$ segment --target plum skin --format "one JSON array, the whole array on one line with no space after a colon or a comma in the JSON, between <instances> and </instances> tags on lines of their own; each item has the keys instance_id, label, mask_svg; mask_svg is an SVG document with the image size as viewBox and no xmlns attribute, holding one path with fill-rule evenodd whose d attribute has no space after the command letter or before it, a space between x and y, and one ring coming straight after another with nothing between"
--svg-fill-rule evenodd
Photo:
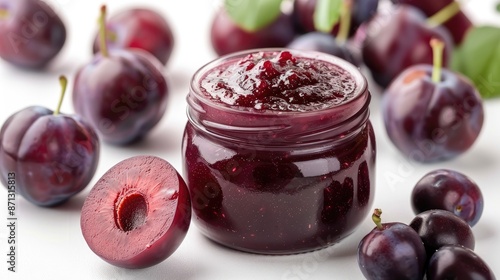
<instances>
[{"instance_id":1,"label":"plum skin","mask_svg":"<svg viewBox=\"0 0 500 280\"><path fill-rule=\"evenodd\" d=\"M105 261L113 265L125 268L136 269L150 267L163 261L176 251L182 242L190 226L191 214L191 202L189 192L184 181L176 169L163 159L153 156L136 156L122 161L111 168L102 176L91 190L84 203L80 220L82 233L84 238L91 250ZM141 209L141 202L130 197L141 197L144 208ZM128 220L123 220L120 215L127 216ZM141 210L145 210L138 215L133 215Z\"/></svg>"},{"instance_id":2,"label":"plum skin","mask_svg":"<svg viewBox=\"0 0 500 280\"><path fill-rule=\"evenodd\" d=\"M471 82L459 74L443 69L441 82L436 83L431 80L432 66L428 65L416 65L405 70L391 85L384 93L382 104L382 113L387 134L394 145L406 156L416 161L423 162L437 162L451 159L465 152L472 146L479 135L483 124L484 112L481 97Z\"/></svg>"},{"instance_id":3,"label":"plum skin","mask_svg":"<svg viewBox=\"0 0 500 280\"><path fill-rule=\"evenodd\" d=\"M307 33L316 31L314 24L314 14L317 3L317 0L295 0L294 3L292 16L297 30L301 33ZM366 21L370 19L376 12L378 8L379 0L354 0L352 4L351 15L351 27L348 35L353 35L359 26L360 26ZM339 30L339 22L332 28L331 35L336 36Z\"/></svg>"},{"instance_id":4,"label":"plum skin","mask_svg":"<svg viewBox=\"0 0 500 280\"><path fill-rule=\"evenodd\" d=\"M407 225L402 223L383 223L381 229L376 227L361 240L358 247L358 264L364 276L368 279L412 279L419 280L423 278L426 260L426 254L424 246L418 234L411 228Z\"/></svg>"},{"instance_id":5,"label":"plum skin","mask_svg":"<svg viewBox=\"0 0 500 280\"><path fill-rule=\"evenodd\" d=\"M98 53L91 62L80 69L76 75L73 93L73 105L76 112L84 117L94 128L105 142L117 145L125 145L138 141L148 133L161 119L166 111L168 92L167 81L159 69L162 65L153 55L141 50L127 50L115 49L109 51L109 58Z\"/></svg>"},{"instance_id":6,"label":"plum skin","mask_svg":"<svg viewBox=\"0 0 500 280\"><path fill-rule=\"evenodd\" d=\"M447 210L435 209L420 213L410 222L409 226L415 230L422 240L427 253L427 257L429 258L440 248L447 245L458 245L466 247L473 250L475 246L475 238L469 224L462 219Z\"/></svg>"},{"instance_id":7,"label":"plum skin","mask_svg":"<svg viewBox=\"0 0 500 280\"><path fill-rule=\"evenodd\" d=\"M284 47L293 40L295 33L290 15L281 13L275 21L263 28L254 32L250 32L243 29L236 25L224 9L220 9L215 15L213 19L210 32L212 45L216 53L220 56L239 51L258 48Z\"/></svg>"},{"instance_id":8,"label":"plum skin","mask_svg":"<svg viewBox=\"0 0 500 280\"><path fill-rule=\"evenodd\" d=\"M99 158L100 148L98 137L92 128L78 116L59 115L54 116L51 110L38 106L33 106L20 111L12 115L4 124L0 132L0 169L3 173L0 177L3 184L7 186L7 172L12 172L16 174L16 191L30 202L40 206L54 206L62 203L85 188L93 177L97 168Z\"/></svg>"},{"instance_id":9,"label":"plum skin","mask_svg":"<svg viewBox=\"0 0 500 280\"><path fill-rule=\"evenodd\" d=\"M343 59L359 67L362 63L360 58L356 56L354 52L351 47L347 43L343 44L338 42L332 35L324 33L318 32L310 32L297 37L291 42L287 46L287 48L300 50L313 51L317 51L333 55Z\"/></svg>"},{"instance_id":10,"label":"plum skin","mask_svg":"<svg viewBox=\"0 0 500 280\"><path fill-rule=\"evenodd\" d=\"M0 8L6 8L9 15L3 20L0 19L0 57L12 64L23 68L36 69L44 68L62 49L66 40L66 29L64 24L58 15L47 4L42 1L36 0L17 0L13 1L5 0L0 0Z\"/></svg>"},{"instance_id":11,"label":"plum skin","mask_svg":"<svg viewBox=\"0 0 500 280\"><path fill-rule=\"evenodd\" d=\"M433 209L443 209L451 212L465 220L472 227L478 222L483 212L484 202L482 194L477 184L465 175L456 171L444 169L440 169L429 172L418 181L413 190L411 196L412 208L415 214L418 214L425 211Z\"/></svg>"},{"instance_id":12,"label":"plum skin","mask_svg":"<svg viewBox=\"0 0 500 280\"><path fill-rule=\"evenodd\" d=\"M446 29L439 27L435 28L431 28L427 26L425 15L415 7L404 5L400 5L390 15L378 14L368 22L364 29L366 32L366 36L363 41L361 50L363 59L366 65L370 70L373 78L377 84L384 88L390 85L393 80L403 71L409 67L419 64L433 64L433 54L432 49L429 44L430 40L434 38L441 40L445 43L443 59L443 66L446 67L451 59L451 52L453 48L453 42L451 36Z\"/></svg>"},{"instance_id":13,"label":"plum skin","mask_svg":"<svg viewBox=\"0 0 500 280\"><path fill-rule=\"evenodd\" d=\"M167 21L159 14L153 10L142 8L135 8L120 12L110 17L106 22L106 27L109 35L111 31L116 36L107 39L107 47L110 49L116 49L137 48L147 51L153 55L165 66L168 62L174 47L174 37ZM93 51L94 55L100 51L99 33L94 40Z\"/></svg>"},{"instance_id":14,"label":"plum skin","mask_svg":"<svg viewBox=\"0 0 500 280\"><path fill-rule=\"evenodd\" d=\"M426 275L428 280L462 279L467 280L471 279L486 280L494 280L496 279L493 273L486 263L472 250L463 246L453 245L448 245L442 247L433 254L429 261L429 264L427 268Z\"/></svg>"},{"instance_id":15,"label":"plum skin","mask_svg":"<svg viewBox=\"0 0 500 280\"><path fill-rule=\"evenodd\" d=\"M453 38L454 42L458 45L464 40L466 36L468 31L473 27L473 24L467 16L461 11L444 23L443 22L443 26L449 31ZM429 17L431 17L449 4L456 0L426 0L428 1L420 0L392 0L393 3L398 4L404 4L411 5L421 10Z\"/></svg>"}]
</instances>

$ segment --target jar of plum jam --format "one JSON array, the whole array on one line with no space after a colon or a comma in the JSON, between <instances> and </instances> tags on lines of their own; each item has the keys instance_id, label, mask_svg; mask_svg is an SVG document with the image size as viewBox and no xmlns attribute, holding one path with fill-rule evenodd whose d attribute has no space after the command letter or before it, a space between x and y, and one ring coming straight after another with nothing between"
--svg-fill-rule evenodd
<instances>
[{"instance_id":1,"label":"jar of plum jam","mask_svg":"<svg viewBox=\"0 0 500 280\"><path fill-rule=\"evenodd\" d=\"M332 245L352 233L370 211L374 193L375 139L369 116L370 95L366 80L356 67L338 58L322 53L274 49L262 49L242 52L222 57L202 67L193 77L188 98L188 119L182 144L184 177L189 187L193 204L194 222L203 234L220 244L243 251L265 254L290 254L310 251Z\"/></svg>"}]
</instances>

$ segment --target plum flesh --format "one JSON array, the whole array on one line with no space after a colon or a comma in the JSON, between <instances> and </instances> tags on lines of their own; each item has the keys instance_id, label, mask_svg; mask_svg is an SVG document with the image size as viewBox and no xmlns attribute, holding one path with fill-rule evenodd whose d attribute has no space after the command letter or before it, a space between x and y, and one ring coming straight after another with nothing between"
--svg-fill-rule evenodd
<instances>
[{"instance_id":1,"label":"plum flesh","mask_svg":"<svg viewBox=\"0 0 500 280\"><path fill-rule=\"evenodd\" d=\"M190 225L191 211L191 204L188 190L184 181L175 169L166 161L153 156L137 156L125 160L112 167L96 184L89 194L82 209L81 222L82 233L90 249L104 260L116 266L127 268L143 268L155 265L166 259L178 248L185 236Z\"/></svg>"}]
</instances>

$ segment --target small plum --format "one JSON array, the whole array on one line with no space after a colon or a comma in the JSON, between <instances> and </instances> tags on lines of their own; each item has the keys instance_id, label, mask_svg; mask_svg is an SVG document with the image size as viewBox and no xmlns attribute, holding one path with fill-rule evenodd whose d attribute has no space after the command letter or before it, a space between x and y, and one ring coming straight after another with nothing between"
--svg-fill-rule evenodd
<instances>
[{"instance_id":1,"label":"small plum","mask_svg":"<svg viewBox=\"0 0 500 280\"><path fill-rule=\"evenodd\" d=\"M168 23L164 17L158 13L150 9L142 8L135 8L122 11L112 16L108 19L106 24L107 34L107 47L110 49L124 49L135 48L145 50L153 55L164 65L166 65L170 57L174 47L174 36ZM97 33L93 47L93 54L100 52L100 35Z\"/></svg>"},{"instance_id":2,"label":"small plum","mask_svg":"<svg viewBox=\"0 0 500 280\"><path fill-rule=\"evenodd\" d=\"M314 15L318 1L316 0L295 0L294 3L292 16L296 27L301 33L307 33L316 31L314 24ZM379 0L352 0L352 9L350 9L350 22L349 35L353 35L358 27L375 15L379 4ZM339 31L339 26L337 23L332 29L331 34L335 36Z\"/></svg>"},{"instance_id":3,"label":"small plum","mask_svg":"<svg viewBox=\"0 0 500 280\"><path fill-rule=\"evenodd\" d=\"M318 32L311 32L299 36L294 39L287 47L287 48L299 50L310 51L316 51L326 53L343 59L357 66L361 65L360 59L351 51L347 45L343 45L338 43L332 35Z\"/></svg>"},{"instance_id":4,"label":"small plum","mask_svg":"<svg viewBox=\"0 0 500 280\"><path fill-rule=\"evenodd\" d=\"M93 177L96 170L99 158L99 150L100 146L98 137L90 125L76 115L61 114L59 111L66 86L66 78L61 77L61 82L63 86L63 93L57 110L53 111L40 106L34 106L23 109L9 117L0 130L0 180L7 188L12 189L11 181L15 181L15 190L28 201L40 206L54 206L62 203L85 188Z\"/></svg>"},{"instance_id":5,"label":"small plum","mask_svg":"<svg viewBox=\"0 0 500 280\"><path fill-rule=\"evenodd\" d=\"M254 31L247 31L240 27L232 20L224 9L220 9L216 14L211 25L211 42L215 52L219 55L223 55L243 50L259 48L284 47L293 40L295 33L290 15L282 13L277 17L275 21L266 26L261 29Z\"/></svg>"},{"instance_id":6,"label":"small plum","mask_svg":"<svg viewBox=\"0 0 500 280\"><path fill-rule=\"evenodd\" d=\"M451 58L451 52L453 48L453 43L450 34L444 29L439 27L431 28L426 21L425 15L420 11L412 6L400 5L392 13L388 14L379 13L369 21L364 29L366 33L362 46L362 52L363 60L371 72L373 78L382 88L386 88L401 72L411 66L419 64L432 64L433 60L432 50L429 47L429 41L433 38L439 39L445 43L443 58L443 64L446 68Z\"/></svg>"},{"instance_id":7,"label":"small plum","mask_svg":"<svg viewBox=\"0 0 500 280\"><path fill-rule=\"evenodd\" d=\"M160 62L153 56L146 51L114 49L108 51L106 46L105 15L105 6L103 6L101 20L101 51L94 57L92 61L80 69L76 76L73 94L73 104L76 112L85 118L93 126L104 141L111 144L122 145L131 143L139 140L147 134L161 119L166 109L168 89L166 80L160 70Z\"/></svg>"},{"instance_id":8,"label":"small plum","mask_svg":"<svg viewBox=\"0 0 500 280\"><path fill-rule=\"evenodd\" d=\"M456 171L445 169L439 169L430 172L423 176L417 183L412 191L411 200L414 213L418 214L425 211L433 209L443 209L451 212L468 222L470 226L474 226L479 220L483 211L484 203L483 197L480 189L477 184L464 174Z\"/></svg>"},{"instance_id":9,"label":"small plum","mask_svg":"<svg viewBox=\"0 0 500 280\"><path fill-rule=\"evenodd\" d=\"M459 1L453 0L392 0L393 3L411 5L421 10L429 17L435 16L438 12L443 12L446 19L442 24L451 34L456 45L458 45L463 41L467 33L473 26L472 22L460 8ZM443 10L448 9L447 12Z\"/></svg>"},{"instance_id":10,"label":"small plum","mask_svg":"<svg viewBox=\"0 0 500 280\"><path fill-rule=\"evenodd\" d=\"M43 1L37 0L0 0L0 57L12 64L23 68L38 69L45 67L60 52L64 45L66 40L66 29L64 24L61 19L54 10Z\"/></svg>"},{"instance_id":11,"label":"small plum","mask_svg":"<svg viewBox=\"0 0 500 280\"><path fill-rule=\"evenodd\" d=\"M426 273L427 280L444 280L449 279L462 280L469 280L473 279L482 280L494 280L496 279L492 271L483 259L472 250L462 246L456 245L449 245L441 247L431 258Z\"/></svg>"},{"instance_id":12,"label":"small plum","mask_svg":"<svg viewBox=\"0 0 500 280\"><path fill-rule=\"evenodd\" d=\"M393 223L381 223L380 215L382 213L380 209L375 209L372 219L376 223L376 227L361 240L358 247L358 264L363 274L368 280L383 279L405 279L420 280L424 277L426 258L426 254L424 246L418 234L412 228L405 224L397 222Z\"/></svg>"},{"instance_id":13,"label":"small plum","mask_svg":"<svg viewBox=\"0 0 500 280\"><path fill-rule=\"evenodd\" d=\"M382 103L382 110L385 127L388 135L393 144L406 156L416 161L425 162L435 162L448 160L462 154L471 147L479 135L483 124L484 112L481 98L478 91L470 81L461 75L442 68L442 53L443 43L434 39L435 65L418 65L410 67L398 76L384 93Z\"/></svg>"},{"instance_id":14,"label":"small plum","mask_svg":"<svg viewBox=\"0 0 500 280\"><path fill-rule=\"evenodd\" d=\"M422 240L427 253L427 257L429 258L440 248L447 245L458 245L466 247L473 250L475 246L475 239L471 228L467 222L450 212L445 210L437 209L436 209L423 212L416 215L409 225L412 228L416 231Z\"/></svg>"}]
</instances>

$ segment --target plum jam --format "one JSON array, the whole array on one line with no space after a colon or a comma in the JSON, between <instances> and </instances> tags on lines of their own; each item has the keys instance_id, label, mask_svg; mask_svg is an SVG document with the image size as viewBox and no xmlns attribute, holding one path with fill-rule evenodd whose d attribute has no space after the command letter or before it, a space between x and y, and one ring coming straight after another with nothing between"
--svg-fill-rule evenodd
<instances>
[{"instance_id":1,"label":"plum jam","mask_svg":"<svg viewBox=\"0 0 500 280\"><path fill-rule=\"evenodd\" d=\"M222 57L202 67L193 77L188 98L188 118L183 141L183 172L189 188L193 204L194 222L203 234L220 244L243 251L265 254L290 254L310 251L332 245L352 233L370 211L374 195L375 139L369 116L370 95L365 79L356 67L340 59L323 53L268 49L241 52Z\"/></svg>"}]
</instances>

